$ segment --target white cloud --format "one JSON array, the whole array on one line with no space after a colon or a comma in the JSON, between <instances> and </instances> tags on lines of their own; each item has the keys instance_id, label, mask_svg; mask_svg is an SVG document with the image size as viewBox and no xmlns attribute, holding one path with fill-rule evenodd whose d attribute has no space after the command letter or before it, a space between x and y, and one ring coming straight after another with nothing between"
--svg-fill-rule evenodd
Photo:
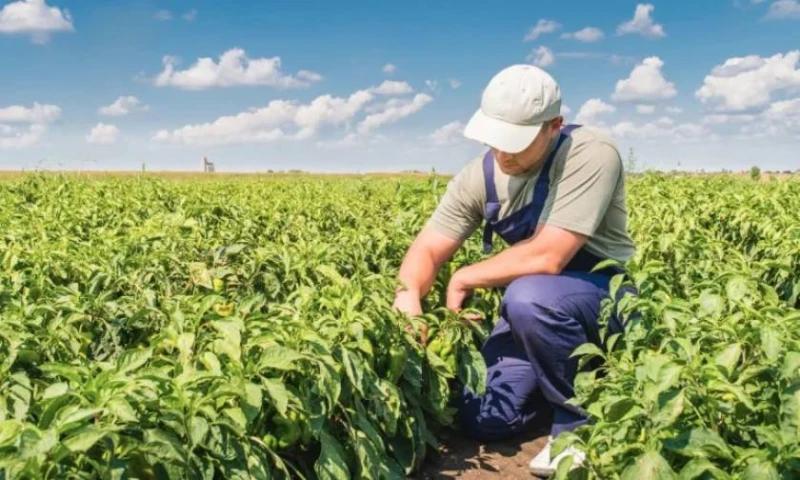
<instances>
[{"instance_id":1,"label":"white cloud","mask_svg":"<svg viewBox=\"0 0 800 480\"><path fill-rule=\"evenodd\" d=\"M596 42L604 37L604 33L601 29L594 27L586 27L582 29L573 33L565 33L560 36L566 39L570 38L589 43Z\"/></svg>"},{"instance_id":2,"label":"white cloud","mask_svg":"<svg viewBox=\"0 0 800 480\"><path fill-rule=\"evenodd\" d=\"M695 92L695 96L703 103L714 103L717 111L741 111L766 106L772 99L773 93L785 91L790 93L800 91L800 70L796 67L800 59L800 50L796 50L783 54L778 54L765 58L753 56L730 58L721 65L714 68L710 74L705 77L703 85Z\"/></svg>"},{"instance_id":3,"label":"white cloud","mask_svg":"<svg viewBox=\"0 0 800 480\"><path fill-rule=\"evenodd\" d=\"M198 12L196 9L192 9L188 11L183 15L184 20L189 21L189 22L193 21L197 18Z\"/></svg>"},{"instance_id":4,"label":"white cloud","mask_svg":"<svg viewBox=\"0 0 800 480\"><path fill-rule=\"evenodd\" d=\"M32 124L26 129L18 129L13 127L0 125L0 150L23 149L35 145L40 141L47 129L46 125L38 124Z\"/></svg>"},{"instance_id":5,"label":"white cloud","mask_svg":"<svg viewBox=\"0 0 800 480\"><path fill-rule=\"evenodd\" d=\"M312 137L322 125L341 125L353 119L375 96L368 90L360 90L345 98L322 95L307 104L299 104L295 101L273 100L265 107L246 111L235 115L220 117L212 123L188 125L172 131L162 130L154 134L153 141L193 145L217 145L270 142L282 139L306 139Z\"/></svg>"},{"instance_id":6,"label":"white cloud","mask_svg":"<svg viewBox=\"0 0 800 480\"><path fill-rule=\"evenodd\" d=\"M460 87L462 84L462 82L456 79L451 79L450 78L449 83L452 89L456 89Z\"/></svg>"},{"instance_id":7,"label":"white cloud","mask_svg":"<svg viewBox=\"0 0 800 480\"><path fill-rule=\"evenodd\" d=\"M102 123L98 123L86 137L86 141L91 144L107 145L116 143L118 139L120 131L116 126Z\"/></svg>"},{"instance_id":8,"label":"white cloud","mask_svg":"<svg viewBox=\"0 0 800 480\"><path fill-rule=\"evenodd\" d=\"M387 142L388 140L385 136L377 134L363 134L352 132L347 134L341 139L330 141L323 141L317 142L317 145L324 148L335 149L340 149L370 146Z\"/></svg>"},{"instance_id":9,"label":"white cloud","mask_svg":"<svg viewBox=\"0 0 800 480\"><path fill-rule=\"evenodd\" d=\"M651 15L655 7L651 4L637 4L634 15L632 19L621 24L617 28L617 35L636 34L649 38L658 38L666 36L662 26L659 24L655 24Z\"/></svg>"},{"instance_id":10,"label":"white cloud","mask_svg":"<svg viewBox=\"0 0 800 480\"><path fill-rule=\"evenodd\" d=\"M386 80L379 86L371 89L372 92L381 95L401 95L411 93L413 92L413 88L406 82L402 81L394 81Z\"/></svg>"},{"instance_id":11,"label":"white cloud","mask_svg":"<svg viewBox=\"0 0 800 480\"><path fill-rule=\"evenodd\" d=\"M18 105L0 108L0 149L22 149L37 144L47 131L47 124L54 122L61 117L61 109L58 105L40 104L36 101L31 108ZM6 125L3 123L22 124L29 124L25 129L11 125Z\"/></svg>"},{"instance_id":12,"label":"white cloud","mask_svg":"<svg viewBox=\"0 0 800 480\"><path fill-rule=\"evenodd\" d=\"M57 32L75 32L69 10L48 6L45 0L20 0L5 5L0 12L0 34L30 34L34 43L41 44L47 43L51 34Z\"/></svg>"},{"instance_id":13,"label":"white cloud","mask_svg":"<svg viewBox=\"0 0 800 480\"><path fill-rule=\"evenodd\" d=\"M107 116L124 116L134 111L145 111L149 110L149 106L142 104L139 99L134 96L120 96L115 102L110 105L101 107L97 110L99 114Z\"/></svg>"},{"instance_id":14,"label":"white cloud","mask_svg":"<svg viewBox=\"0 0 800 480\"><path fill-rule=\"evenodd\" d=\"M526 61L540 67L546 67L552 65L555 61L555 56L550 48L543 46L537 47L537 49L527 56Z\"/></svg>"},{"instance_id":15,"label":"white cloud","mask_svg":"<svg viewBox=\"0 0 800 480\"><path fill-rule=\"evenodd\" d=\"M165 10L161 9L163 10L159 10L154 14L153 18L156 20L161 21L168 21L172 19L172 14L169 10Z\"/></svg>"},{"instance_id":16,"label":"white cloud","mask_svg":"<svg viewBox=\"0 0 800 480\"><path fill-rule=\"evenodd\" d=\"M751 114L710 114L703 117L702 123L708 125L719 125L735 123L750 122L754 121L758 116Z\"/></svg>"},{"instance_id":17,"label":"white cloud","mask_svg":"<svg viewBox=\"0 0 800 480\"><path fill-rule=\"evenodd\" d=\"M17 105L3 108L0 108L0 122L43 124L53 122L59 118L61 114L61 109L58 105L40 104L36 101L31 108Z\"/></svg>"},{"instance_id":18,"label":"white cloud","mask_svg":"<svg viewBox=\"0 0 800 480\"><path fill-rule=\"evenodd\" d=\"M540 35L554 32L562 26L555 21L544 19L540 19L535 26L532 27L524 37L523 41L531 41L537 39Z\"/></svg>"},{"instance_id":19,"label":"white cloud","mask_svg":"<svg viewBox=\"0 0 800 480\"><path fill-rule=\"evenodd\" d=\"M380 112L368 115L358 126L358 132L363 134L368 132L383 125L396 122L419 111L434 98L424 93L419 93L411 100L391 99L387 104L384 110Z\"/></svg>"},{"instance_id":20,"label":"white cloud","mask_svg":"<svg viewBox=\"0 0 800 480\"><path fill-rule=\"evenodd\" d=\"M674 114L678 114L682 112L683 111L682 108L673 106L669 106L664 109L669 113Z\"/></svg>"},{"instance_id":21,"label":"white cloud","mask_svg":"<svg viewBox=\"0 0 800 480\"><path fill-rule=\"evenodd\" d=\"M438 92L438 81L436 80L425 80L425 83L428 88L433 92Z\"/></svg>"},{"instance_id":22,"label":"white cloud","mask_svg":"<svg viewBox=\"0 0 800 480\"><path fill-rule=\"evenodd\" d=\"M562 103L561 108L561 115L564 116L569 115L572 111L570 107L565 104Z\"/></svg>"},{"instance_id":23,"label":"white cloud","mask_svg":"<svg viewBox=\"0 0 800 480\"><path fill-rule=\"evenodd\" d=\"M432 133L429 136L430 141L437 145L446 145L456 143L464 139L463 132L465 125L459 121L453 121L438 128Z\"/></svg>"},{"instance_id":24,"label":"white cloud","mask_svg":"<svg viewBox=\"0 0 800 480\"><path fill-rule=\"evenodd\" d=\"M186 70L176 72L175 67L178 61L175 57L167 56L163 58L164 69L154 80L155 85L161 87L170 86L190 90L198 90L219 87L248 86L269 86L281 88L296 88L307 87L314 83L321 81L322 77L317 73L301 69L296 75L287 75L281 71L281 57L249 59L243 49L233 48L223 53L219 58L219 63L208 57L199 58L196 63Z\"/></svg>"},{"instance_id":25,"label":"white cloud","mask_svg":"<svg viewBox=\"0 0 800 480\"><path fill-rule=\"evenodd\" d=\"M781 126L800 135L800 98L793 99L780 101L772 103L769 108L762 113L762 117L771 123Z\"/></svg>"},{"instance_id":26,"label":"white cloud","mask_svg":"<svg viewBox=\"0 0 800 480\"><path fill-rule=\"evenodd\" d=\"M705 125L689 123L675 124L670 118L663 117L657 121L638 124L628 121L619 122L611 128L611 133L615 136L620 138L639 139L666 139L671 142L679 142L692 141L702 139L715 139L718 137L712 132Z\"/></svg>"},{"instance_id":27,"label":"white cloud","mask_svg":"<svg viewBox=\"0 0 800 480\"><path fill-rule=\"evenodd\" d=\"M661 72L661 68L665 63L657 57L653 56L644 59L640 64L636 65L627 79L619 80L616 84L616 89L611 98L616 101L656 101L669 99L675 97L677 93L673 83L666 81Z\"/></svg>"},{"instance_id":28,"label":"white cloud","mask_svg":"<svg viewBox=\"0 0 800 480\"><path fill-rule=\"evenodd\" d=\"M800 140L800 98L793 99L778 101L773 103L758 115L731 115L731 120L742 124L739 128L739 138L750 138L783 137L793 136ZM752 117L747 120L743 117Z\"/></svg>"},{"instance_id":29,"label":"white cloud","mask_svg":"<svg viewBox=\"0 0 800 480\"><path fill-rule=\"evenodd\" d=\"M775 0L770 6L765 18L770 19L800 19L800 3L796 0Z\"/></svg>"},{"instance_id":30,"label":"white cloud","mask_svg":"<svg viewBox=\"0 0 800 480\"><path fill-rule=\"evenodd\" d=\"M636 106L636 109L637 113L644 114L651 114L655 112L655 106L653 105L641 104Z\"/></svg>"},{"instance_id":31,"label":"white cloud","mask_svg":"<svg viewBox=\"0 0 800 480\"><path fill-rule=\"evenodd\" d=\"M382 68L382 72L388 75L394 74L396 72L397 68L394 64L390 63L388 63Z\"/></svg>"},{"instance_id":32,"label":"white cloud","mask_svg":"<svg viewBox=\"0 0 800 480\"><path fill-rule=\"evenodd\" d=\"M592 98L584 103L579 110L575 118L575 123L592 126L604 127L603 121L599 118L605 114L616 112L616 108L612 105L608 104L597 98Z\"/></svg>"}]
</instances>

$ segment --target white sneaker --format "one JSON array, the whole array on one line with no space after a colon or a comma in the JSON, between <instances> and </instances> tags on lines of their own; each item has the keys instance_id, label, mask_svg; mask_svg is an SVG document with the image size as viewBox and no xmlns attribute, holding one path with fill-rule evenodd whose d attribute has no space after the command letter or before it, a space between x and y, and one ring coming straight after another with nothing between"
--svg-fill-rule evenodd
<instances>
[{"instance_id":1,"label":"white sneaker","mask_svg":"<svg viewBox=\"0 0 800 480\"><path fill-rule=\"evenodd\" d=\"M570 469L573 469L580 465L585 459L585 453L582 452L571 446L566 449L557 456L551 462L550 458L551 446L553 442L553 436L548 436L548 442L542 450L533 458L529 464L529 469L532 474L544 477L548 477L555 473L559 463L564 457L573 456L573 463Z\"/></svg>"}]
</instances>

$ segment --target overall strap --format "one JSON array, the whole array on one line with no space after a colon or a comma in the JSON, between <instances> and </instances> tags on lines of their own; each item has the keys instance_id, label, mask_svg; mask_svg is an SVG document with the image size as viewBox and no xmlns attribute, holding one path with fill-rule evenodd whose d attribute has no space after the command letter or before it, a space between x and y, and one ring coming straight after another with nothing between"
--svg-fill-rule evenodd
<instances>
[{"instance_id":1,"label":"overall strap","mask_svg":"<svg viewBox=\"0 0 800 480\"><path fill-rule=\"evenodd\" d=\"M563 141L568 137L568 133L562 131L555 147L548 157L540 173L535 186L530 207L532 209L531 220L528 233L529 235L535 231L537 225L545 204L550 192L550 171L556 155Z\"/></svg>"},{"instance_id":2,"label":"overall strap","mask_svg":"<svg viewBox=\"0 0 800 480\"><path fill-rule=\"evenodd\" d=\"M500 209L500 205L497 194L494 178L494 163L492 154L490 149L485 155L483 161L483 175L485 183L486 201L484 212L486 221L483 234L483 253L489 253L492 248L492 232L491 223L495 221Z\"/></svg>"},{"instance_id":3,"label":"overall strap","mask_svg":"<svg viewBox=\"0 0 800 480\"><path fill-rule=\"evenodd\" d=\"M483 253L489 253L492 248L492 240L493 230L492 225L495 221L501 207L497 195L494 179L494 163L492 153L488 150L483 159L483 174L485 183L486 201L484 212L485 220L483 236ZM548 157L537 180L531 205L534 210L533 219L528 234L532 233L535 229L549 193L549 171L556 155L563 141L576 129L581 126L576 124L563 126L555 147Z\"/></svg>"}]
</instances>

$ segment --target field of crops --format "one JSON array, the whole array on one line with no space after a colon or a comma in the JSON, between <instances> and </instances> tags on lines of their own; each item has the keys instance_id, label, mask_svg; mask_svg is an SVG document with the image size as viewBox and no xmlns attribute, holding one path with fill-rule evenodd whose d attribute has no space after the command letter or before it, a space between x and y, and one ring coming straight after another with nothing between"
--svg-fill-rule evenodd
<instances>
[{"instance_id":1,"label":"field of crops","mask_svg":"<svg viewBox=\"0 0 800 480\"><path fill-rule=\"evenodd\" d=\"M405 250L443 193L446 178L220 177L185 179L129 176L96 178L29 175L0 180L0 477L5 478L400 478L413 474L453 419L449 399L464 383L482 389L484 367L477 349L491 325L461 322L443 310L443 297L448 277L455 267L481 258L479 232L441 273L426 303L429 343L424 348L407 332L404 319L391 311L395 276ZM612 337L604 348L582 346L583 358L605 357L603 369L579 375L577 400L594 416L594 424L559 438L559 448L574 442L588 449L587 462L573 474L585 478L717 478L790 479L800 474L800 180L757 181L736 177L666 177L647 175L628 180L630 227L640 251L628 267L642 295L622 301L622 312L635 312L623 337ZM469 304L492 317L503 292L482 290Z\"/></svg>"}]
</instances>

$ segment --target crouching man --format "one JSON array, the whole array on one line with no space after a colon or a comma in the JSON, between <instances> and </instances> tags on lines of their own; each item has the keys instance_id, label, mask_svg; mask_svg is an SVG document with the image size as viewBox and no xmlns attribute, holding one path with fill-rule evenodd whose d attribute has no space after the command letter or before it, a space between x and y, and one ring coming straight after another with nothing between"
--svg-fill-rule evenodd
<instances>
[{"instance_id":1,"label":"crouching man","mask_svg":"<svg viewBox=\"0 0 800 480\"><path fill-rule=\"evenodd\" d=\"M498 440L523 431L545 412L552 421L550 443L530 463L533 474L551 475L562 455L550 461L550 444L560 432L573 430L587 421L585 413L565 402L573 395L573 383L577 370L577 360L569 357L576 347L588 341L599 342L598 319L603 299L609 296L609 279L619 271L615 268L589 273L601 260L628 261L635 249L628 232L624 177L621 156L613 140L606 133L584 126L563 124L560 87L548 73L532 65L513 65L497 73L485 87L479 108L465 128L464 135L487 146L487 153L471 161L451 180L440 203L407 252L400 269L399 280L406 286L397 291L393 307L412 316L422 314L421 299L429 292L439 269L483 223L484 249L490 251L495 233L507 246L488 259L456 271L447 289L447 308L458 311L475 288L503 287L505 292L494 330L481 350L488 366L487 391L479 396L465 388L459 405L462 430L481 440ZM583 452L569 451L577 465L584 459ZM622 331L618 321L612 321L612 331Z\"/></svg>"}]
</instances>

